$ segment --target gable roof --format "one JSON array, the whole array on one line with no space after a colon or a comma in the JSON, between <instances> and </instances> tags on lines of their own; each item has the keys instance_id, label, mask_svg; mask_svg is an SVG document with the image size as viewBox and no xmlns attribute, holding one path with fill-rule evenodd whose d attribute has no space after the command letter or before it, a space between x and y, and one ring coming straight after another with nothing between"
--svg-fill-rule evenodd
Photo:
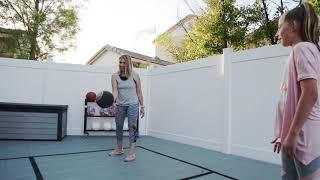
<instances>
[{"instance_id":1,"label":"gable roof","mask_svg":"<svg viewBox=\"0 0 320 180\"><path fill-rule=\"evenodd\" d=\"M179 27L184 26L184 23L197 17L196 15L190 14L186 16L170 27L165 31L157 36L156 37L156 38L151 42L156 43L156 39L163 34L169 32L169 33L173 31Z\"/></svg>"},{"instance_id":2,"label":"gable roof","mask_svg":"<svg viewBox=\"0 0 320 180\"><path fill-rule=\"evenodd\" d=\"M125 54L129 55L133 58L138 59L143 61L152 63L166 66L167 65L174 64L174 63L163 60L157 57L152 57L137 53L123 49L108 45L106 45L100 49L95 55L86 62L86 64L90 65L94 64L95 60L96 62L100 56L106 52L111 51L120 54L120 55Z\"/></svg>"},{"instance_id":3,"label":"gable roof","mask_svg":"<svg viewBox=\"0 0 320 180\"><path fill-rule=\"evenodd\" d=\"M164 32L170 32L172 31L186 22L187 22L192 19L196 18L198 16L191 14L190 14L186 16L180 20L175 24L172 26L167 30Z\"/></svg>"}]
</instances>

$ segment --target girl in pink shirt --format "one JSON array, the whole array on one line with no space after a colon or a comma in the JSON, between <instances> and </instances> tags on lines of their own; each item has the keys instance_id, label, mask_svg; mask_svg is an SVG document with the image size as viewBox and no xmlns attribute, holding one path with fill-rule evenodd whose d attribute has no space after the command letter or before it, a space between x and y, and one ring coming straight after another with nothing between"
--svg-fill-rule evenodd
<instances>
[{"instance_id":1,"label":"girl in pink shirt","mask_svg":"<svg viewBox=\"0 0 320 180\"><path fill-rule=\"evenodd\" d=\"M320 79L320 57L319 36L318 17L313 7L309 3L304 3L287 12L280 18L278 30L277 34L283 46L293 46L286 69L283 82L281 87L282 95L277 108L276 125L275 129L276 137L274 141L274 151L279 153L281 149L282 165L282 178L285 180L320 180L320 101L318 97L318 83Z\"/></svg>"}]
</instances>

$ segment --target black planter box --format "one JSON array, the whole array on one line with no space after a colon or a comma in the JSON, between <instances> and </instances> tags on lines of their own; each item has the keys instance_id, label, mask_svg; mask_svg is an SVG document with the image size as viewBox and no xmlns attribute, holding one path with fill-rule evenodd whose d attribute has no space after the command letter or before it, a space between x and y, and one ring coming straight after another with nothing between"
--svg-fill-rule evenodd
<instances>
[{"instance_id":1,"label":"black planter box","mask_svg":"<svg viewBox=\"0 0 320 180\"><path fill-rule=\"evenodd\" d=\"M34 104L12 103L0 102L0 139L21 140L57 140L61 141L66 135L67 123L67 113L68 105L54 105L38 104Z\"/></svg>"}]
</instances>

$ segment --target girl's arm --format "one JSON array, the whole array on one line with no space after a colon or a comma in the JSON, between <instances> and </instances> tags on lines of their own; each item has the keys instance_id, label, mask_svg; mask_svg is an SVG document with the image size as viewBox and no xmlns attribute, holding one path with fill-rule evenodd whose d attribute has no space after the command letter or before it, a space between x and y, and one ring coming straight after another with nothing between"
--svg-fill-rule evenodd
<instances>
[{"instance_id":1,"label":"girl's arm","mask_svg":"<svg viewBox=\"0 0 320 180\"><path fill-rule=\"evenodd\" d=\"M293 158L296 145L297 145L297 141L299 133L307 119L307 118L318 98L317 85L317 80L313 79L306 79L301 81L300 80L301 94L301 95L298 101L295 114L293 120L286 138L285 139L283 143L283 148L289 157Z\"/></svg>"},{"instance_id":2,"label":"girl's arm","mask_svg":"<svg viewBox=\"0 0 320 180\"><path fill-rule=\"evenodd\" d=\"M307 119L309 113L310 113L318 98L317 84L317 80L313 79L307 79L300 81L301 93L301 95L299 99L293 121L289 130L289 134L298 135L298 134L302 128Z\"/></svg>"}]
</instances>

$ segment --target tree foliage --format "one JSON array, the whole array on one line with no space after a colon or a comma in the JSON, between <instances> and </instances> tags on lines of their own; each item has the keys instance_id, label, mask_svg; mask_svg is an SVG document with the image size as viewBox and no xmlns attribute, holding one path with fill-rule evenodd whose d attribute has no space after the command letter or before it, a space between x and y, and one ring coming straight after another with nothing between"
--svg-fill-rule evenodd
<instances>
[{"instance_id":1,"label":"tree foliage","mask_svg":"<svg viewBox=\"0 0 320 180\"><path fill-rule=\"evenodd\" d=\"M29 59L37 60L41 60L46 58L54 52L61 52L66 50L74 45L73 39L78 31L78 16L77 12L78 6L73 3L72 0L4 0L0 0L0 25L3 27L8 27L17 30L21 30L26 32L26 39L28 43L28 53Z\"/></svg>"},{"instance_id":2,"label":"tree foliage","mask_svg":"<svg viewBox=\"0 0 320 180\"><path fill-rule=\"evenodd\" d=\"M183 43L177 45L174 41L174 37L167 33L160 35L155 42L164 47L180 62L206 57L215 54L221 54L224 48L228 48L230 47L236 50L239 50L258 47L266 45L276 44L277 42L275 35L277 31L278 18L288 9L287 4L280 0L276 3L270 0L258 0L252 4L244 6L237 6L234 0L206 0L207 7L204 12L198 15L193 28L192 31L188 32L186 38ZM313 2L318 0L309 0ZM289 2L292 3L299 4L296 2Z\"/></svg>"}]
</instances>

